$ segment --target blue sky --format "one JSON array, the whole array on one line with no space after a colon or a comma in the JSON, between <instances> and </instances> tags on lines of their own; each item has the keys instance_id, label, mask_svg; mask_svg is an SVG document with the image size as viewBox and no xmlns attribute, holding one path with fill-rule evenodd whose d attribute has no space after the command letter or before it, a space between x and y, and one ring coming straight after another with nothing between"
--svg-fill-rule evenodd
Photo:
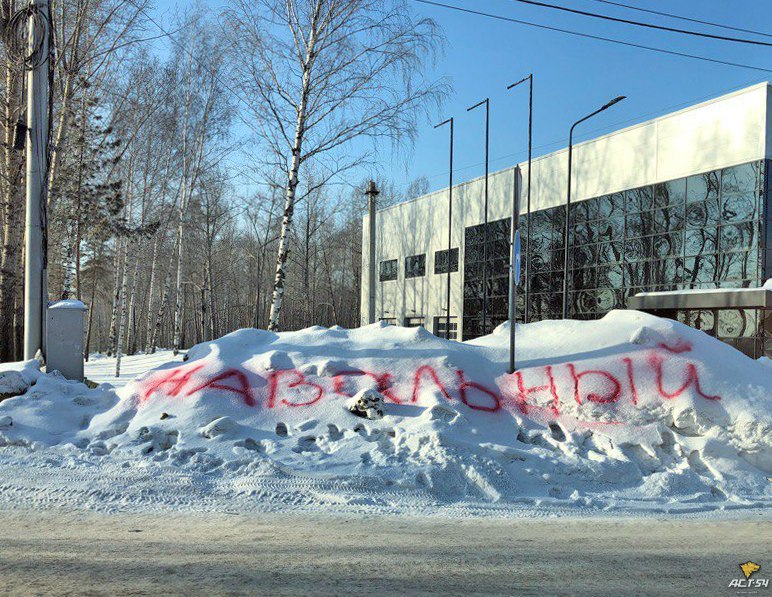
<instances>
[{"instance_id":1,"label":"blue sky","mask_svg":"<svg viewBox=\"0 0 772 597\"><path fill-rule=\"evenodd\" d=\"M535 79L534 104L534 155L542 155L567 145L568 130L573 122L619 94L629 98L576 130L578 140L594 137L754 83L772 79L772 74L661 54L498 21L413 2L415 12L434 18L444 29L448 44L432 73L450 78L455 91L433 123L423 125L409 159L393 156L387 149L382 152L382 174L402 185L416 177L427 176L431 190L446 186L448 171L448 128L434 130L431 125L453 115L456 120L456 135L454 180L460 182L483 174L483 109L468 113L465 108L488 96L491 100L491 170L501 169L527 157L527 87L507 93L506 86L533 71ZM449 4L661 48L772 69L772 48L709 40L612 23L521 4L512 0L439 0ZM772 4L767 0L618 0L627 4L772 33ZM556 4L636 20L739 37L751 35L636 12L587 0L546 0ZM185 6L185 1L159 0L157 10L162 15L175 6ZM214 8L223 3L218 0L204 2ZM772 38L756 37L770 43Z\"/></svg>"}]
</instances>

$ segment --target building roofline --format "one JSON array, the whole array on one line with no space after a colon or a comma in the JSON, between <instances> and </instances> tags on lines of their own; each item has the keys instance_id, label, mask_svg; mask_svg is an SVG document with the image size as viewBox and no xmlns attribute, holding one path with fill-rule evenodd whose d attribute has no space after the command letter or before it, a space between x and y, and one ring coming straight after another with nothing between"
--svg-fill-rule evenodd
<instances>
[{"instance_id":1,"label":"building roofline","mask_svg":"<svg viewBox=\"0 0 772 597\"><path fill-rule=\"evenodd\" d=\"M738 96L755 91L763 87L772 88L772 81L763 81L758 83L748 86L692 104L678 110L615 130L609 133L580 142L573 145L574 149L606 139L643 127L698 109ZM385 212L420 200L429 199L438 194L447 192L448 186L428 193L393 205L378 209L376 213ZM502 174L513 170L518 167L525 168L529 162L523 161L489 173L489 177ZM569 151L567 146L533 158L533 162L544 160ZM466 181L452 185L455 190L485 179L484 174Z\"/></svg>"}]
</instances>

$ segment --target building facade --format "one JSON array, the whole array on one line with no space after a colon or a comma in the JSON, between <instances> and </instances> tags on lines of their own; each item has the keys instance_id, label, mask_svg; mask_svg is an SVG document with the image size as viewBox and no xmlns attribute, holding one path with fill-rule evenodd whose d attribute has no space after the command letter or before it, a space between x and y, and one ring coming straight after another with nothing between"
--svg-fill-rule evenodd
<instances>
[{"instance_id":1,"label":"building facade","mask_svg":"<svg viewBox=\"0 0 772 597\"><path fill-rule=\"evenodd\" d=\"M569 315L577 319L595 319L616 308L627 308L632 296L689 290L722 290L760 287L772 274L772 211L768 202L772 153L772 87L765 82L574 146L569 242ZM489 175L489 204L486 227L483 206L484 179L480 178L454 187L450 254L448 250L448 189L376 212L376 317L400 325L422 325L436 334L445 336L448 269L450 273L451 337L465 340L481 335L507 319L509 246L513 196L520 188L520 228L527 285L522 280L518 291L518 319L534 321L561 317L568 150L562 150L533 160L531 210L527 210L527 162ZM772 355L772 321L762 308L704 308L678 314L678 318L730 342L751 356ZM370 263L368 221L364 218L363 271L367 272ZM365 275L362 285L362 312L366 314L370 283ZM520 173L525 185L516 184Z\"/></svg>"}]
</instances>

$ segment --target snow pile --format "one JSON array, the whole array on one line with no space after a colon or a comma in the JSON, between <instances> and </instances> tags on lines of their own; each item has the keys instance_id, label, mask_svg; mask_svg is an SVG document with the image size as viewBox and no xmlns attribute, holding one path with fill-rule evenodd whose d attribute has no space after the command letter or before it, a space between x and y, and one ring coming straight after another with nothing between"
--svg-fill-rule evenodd
<instances>
[{"instance_id":1,"label":"snow pile","mask_svg":"<svg viewBox=\"0 0 772 597\"><path fill-rule=\"evenodd\" d=\"M353 330L317 328L279 334L245 329L189 350L186 362L167 362L116 391L105 384L93 390L53 375L42 376L24 396L0 403L0 418L11 417L13 425L0 426L0 446L10 446L17 464L37 454L59 453L71 467L155 466L158 475L201 474L227 482L229 495L256 501L273 499L263 488L281 480L296 479L299 500L352 504L360 500L388 507L412 499L426 504L497 505L527 504L615 509L705 509L764 506L772 502L772 369L707 336L679 323L636 312L617 311L596 322L547 321L517 327L518 372L507 375L509 330L505 324L489 336L467 343L447 342L420 328L409 329L377 324ZM357 416L348 409L364 396L371 415ZM309 497L310 482L333 488Z\"/></svg>"},{"instance_id":2,"label":"snow pile","mask_svg":"<svg viewBox=\"0 0 772 597\"><path fill-rule=\"evenodd\" d=\"M0 363L0 401L11 397L20 395L27 391L28 388L35 383L40 375L40 366L38 360L30 360L25 362L15 363Z\"/></svg>"}]
</instances>

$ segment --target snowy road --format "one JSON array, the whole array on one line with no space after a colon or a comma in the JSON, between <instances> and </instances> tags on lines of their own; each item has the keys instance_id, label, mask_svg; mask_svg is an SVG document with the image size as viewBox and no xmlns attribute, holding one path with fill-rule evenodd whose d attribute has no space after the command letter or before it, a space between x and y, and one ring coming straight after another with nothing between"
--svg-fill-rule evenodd
<instances>
[{"instance_id":1,"label":"snowy road","mask_svg":"<svg viewBox=\"0 0 772 597\"><path fill-rule=\"evenodd\" d=\"M533 520L512 519L458 520L398 517L190 514L169 513L123 514L5 511L0 512L0 576L5 594L216 595L220 594L287 595L435 594L440 595L733 595L727 584L740 574L738 564L752 558L765 564L772 541L772 524L760 517L718 521L694 521L568 518Z\"/></svg>"}]
</instances>

